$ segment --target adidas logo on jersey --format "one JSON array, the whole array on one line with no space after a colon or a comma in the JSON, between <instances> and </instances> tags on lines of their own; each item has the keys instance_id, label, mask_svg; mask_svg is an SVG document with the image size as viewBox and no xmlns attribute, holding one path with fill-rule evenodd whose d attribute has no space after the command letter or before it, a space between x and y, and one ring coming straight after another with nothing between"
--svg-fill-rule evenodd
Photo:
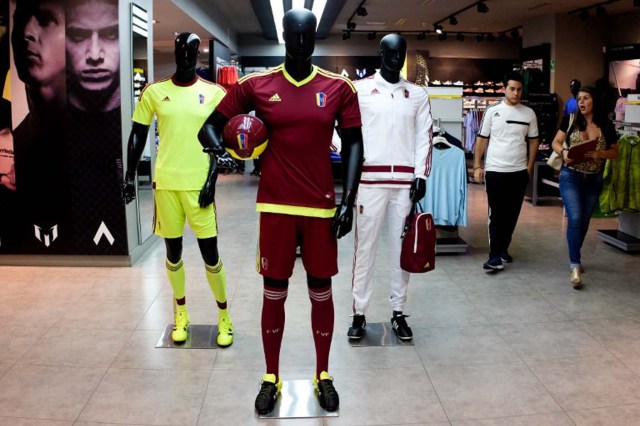
<instances>
[{"instance_id":1,"label":"adidas logo on jersey","mask_svg":"<svg viewBox=\"0 0 640 426\"><path fill-rule=\"evenodd\" d=\"M270 102L278 102L282 101L282 100L277 93L270 98L269 99Z\"/></svg>"},{"instance_id":2,"label":"adidas logo on jersey","mask_svg":"<svg viewBox=\"0 0 640 426\"><path fill-rule=\"evenodd\" d=\"M165 99L164 97L163 102L170 101L170 100L169 96L165 96Z\"/></svg>"},{"instance_id":3,"label":"adidas logo on jersey","mask_svg":"<svg viewBox=\"0 0 640 426\"><path fill-rule=\"evenodd\" d=\"M375 87L371 92L371 94L380 94L380 93Z\"/></svg>"},{"instance_id":4,"label":"adidas logo on jersey","mask_svg":"<svg viewBox=\"0 0 640 426\"><path fill-rule=\"evenodd\" d=\"M492 115L495 117L500 117L499 111L498 113L497 111Z\"/></svg>"}]
</instances>

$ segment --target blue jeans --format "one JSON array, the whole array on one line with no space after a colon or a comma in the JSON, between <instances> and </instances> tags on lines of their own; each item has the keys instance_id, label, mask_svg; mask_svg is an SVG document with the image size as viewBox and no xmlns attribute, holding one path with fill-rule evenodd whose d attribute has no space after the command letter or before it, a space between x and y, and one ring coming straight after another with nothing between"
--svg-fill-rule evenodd
<instances>
[{"instance_id":1,"label":"blue jeans","mask_svg":"<svg viewBox=\"0 0 640 426\"><path fill-rule=\"evenodd\" d=\"M588 230L591 216L598 200L602 187L603 178L601 173L589 174L583 173L564 166L563 166L560 172L559 181L561 195L568 220L567 233L567 239L571 268L579 267L581 264L581 248Z\"/></svg>"}]
</instances>

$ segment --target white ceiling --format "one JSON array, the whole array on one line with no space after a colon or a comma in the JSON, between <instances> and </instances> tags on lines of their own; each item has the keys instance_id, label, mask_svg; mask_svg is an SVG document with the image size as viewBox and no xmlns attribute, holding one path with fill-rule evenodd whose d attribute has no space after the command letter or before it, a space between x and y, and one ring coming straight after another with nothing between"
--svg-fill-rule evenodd
<instances>
[{"instance_id":1,"label":"white ceiling","mask_svg":"<svg viewBox=\"0 0 640 426\"><path fill-rule=\"evenodd\" d=\"M458 25L452 27L445 18L457 11L475 2L474 0L367 0L364 5L368 12L366 17L355 16L353 20L357 25L357 31L376 31L383 32L432 30L435 22L445 19L443 23L445 31L488 32L496 33L520 26L526 21L539 17L552 14L564 14L573 10L600 3L602 1L578 0L485 0L490 12L483 14L478 13L474 7L457 15ZM174 32L189 31L196 32L203 38L214 37L211 33L198 24L173 3L188 3L195 0L154 0L154 18L159 21L154 27L154 45L155 49L173 49ZM211 13L239 34L262 34L261 29L249 0L211 0ZM346 28L346 24L362 0L347 0L332 29L331 33L339 33ZM640 12L640 7L633 7L633 0L617 0L605 6L609 15L632 12ZM595 19L593 8L590 19Z\"/></svg>"}]
</instances>

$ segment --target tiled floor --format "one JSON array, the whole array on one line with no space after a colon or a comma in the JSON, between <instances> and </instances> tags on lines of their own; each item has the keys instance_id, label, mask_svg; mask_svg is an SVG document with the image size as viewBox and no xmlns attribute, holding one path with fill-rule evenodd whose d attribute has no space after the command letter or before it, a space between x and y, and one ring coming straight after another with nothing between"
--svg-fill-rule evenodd
<instances>
[{"instance_id":1,"label":"tiled floor","mask_svg":"<svg viewBox=\"0 0 640 426\"><path fill-rule=\"evenodd\" d=\"M331 356L331 372L341 396L340 417L328 419L269 421L257 419L252 405L264 367L260 334L261 280L254 269L257 220L254 205L257 178L237 175L221 177L217 192L221 252L227 273L230 307L236 334L235 345L223 350L154 349L155 343L172 319L171 291L164 272L164 246L159 243L132 268L80 268L0 267L0 426L213 425L287 424L294 425L640 425L640 299L639 256L626 254L599 241L594 230L615 227L615 219L594 219L584 250L585 288L575 292L569 283L562 208L557 201L533 207L526 201L510 252L517 260L498 275L488 275L480 268L487 254L485 197L481 186L469 186L470 226L459 231L470 246L467 254L438 256L436 271L412 277L407 312L415 334L415 346L351 348L346 337L350 311L350 273L353 245L352 233L340 241L340 273L334 280L336 325ZM291 380L312 378L315 362L303 268L297 263L287 303L287 325L281 360L283 378ZM212 324L217 314L193 235L187 233L184 255L188 278L187 298L193 323ZM370 322L387 321L390 315L385 286L385 244L381 244L373 303L367 317Z\"/></svg>"}]
</instances>

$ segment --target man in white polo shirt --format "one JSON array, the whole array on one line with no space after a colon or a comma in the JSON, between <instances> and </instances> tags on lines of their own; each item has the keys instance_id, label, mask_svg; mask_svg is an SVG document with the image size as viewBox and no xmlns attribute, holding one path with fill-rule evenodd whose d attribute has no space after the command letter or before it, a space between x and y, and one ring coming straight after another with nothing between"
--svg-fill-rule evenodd
<instances>
[{"instance_id":1,"label":"man in white polo shirt","mask_svg":"<svg viewBox=\"0 0 640 426\"><path fill-rule=\"evenodd\" d=\"M479 183L485 181L485 185L489 208L489 235L490 251L488 260L482 267L490 272L504 270L503 263L511 263L514 259L507 253L517 223L529 178L532 173L539 143L537 120L533 110L519 103L522 95L523 79L519 73L511 72L505 78L506 91L504 100L486 110L477 139L474 157L474 179ZM485 166L481 164L486 149Z\"/></svg>"}]
</instances>

